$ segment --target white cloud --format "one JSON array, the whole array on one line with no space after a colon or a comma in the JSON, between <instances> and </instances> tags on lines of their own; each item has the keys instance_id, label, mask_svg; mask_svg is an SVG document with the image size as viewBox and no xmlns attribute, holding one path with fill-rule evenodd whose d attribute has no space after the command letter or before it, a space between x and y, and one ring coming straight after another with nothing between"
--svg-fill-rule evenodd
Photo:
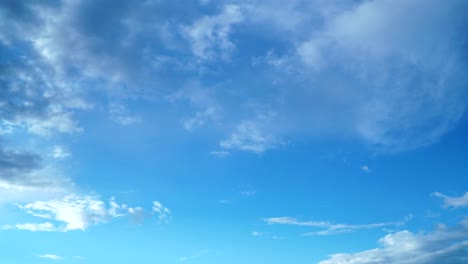
<instances>
[{"instance_id":1,"label":"white cloud","mask_svg":"<svg viewBox=\"0 0 468 264\"><path fill-rule=\"evenodd\" d=\"M425 1L384 0L380 1L363 1L326 19L322 29L314 31L309 39L297 44L297 55L305 67L305 74L312 75L315 85L329 73L349 84L345 85L353 88L353 93L360 95L354 98L350 95L348 99L349 113L355 113L345 118L355 124L345 124L349 128L353 126L356 134L367 142L379 146L386 150L397 151L426 146L433 143L455 126L462 116L466 108L466 82L461 75L464 70L461 53L462 47L453 39L458 39L462 25L458 22L465 4L461 1L442 2L435 0ZM329 81L324 80L326 89L337 89L334 93L347 93L337 88L330 88Z\"/></svg>"},{"instance_id":2,"label":"white cloud","mask_svg":"<svg viewBox=\"0 0 468 264\"><path fill-rule=\"evenodd\" d=\"M46 137L51 136L54 132L67 133L73 133L80 132L83 130L72 117L72 114L54 106L49 112L48 117L44 119L40 119L32 117L27 117L24 121L27 127L29 132L37 135Z\"/></svg>"},{"instance_id":3,"label":"white cloud","mask_svg":"<svg viewBox=\"0 0 468 264\"><path fill-rule=\"evenodd\" d=\"M158 214L158 219L159 217L160 222L167 223L171 214L171 212L168 208L163 206L160 202L156 201L153 201L153 205L152 209L154 212Z\"/></svg>"},{"instance_id":4,"label":"white cloud","mask_svg":"<svg viewBox=\"0 0 468 264\"><path fill-rule=\"evenodd\" d=\"M305 33L309 33L315 29L309 25L320 24L322 19L335 13L351 4L346 1L298 0L291 0L287 1L275 0L266 1L258 0L244 0L237 2L244 3L242 6L245 10L246 18L254 24L267 25L273 30L279 31L278 38L289 40L297 38Z\"/></svg>"},{"instance_id":5,"label":"white cloud","mask_svg":"<svg viewBox=\"0 0 468 264\"><path fill-rule=\"evenodd\" d=\"M263 220L267 222L267 223L272 224L276 224L293 225L302 226L321 227L329 227L331 224L327 222L307 221L300 221L295 218L289 217L275 217L273 218L267 218Z\"/></svg>"},{"instance_id":6,"label":"white cloud","mask_svg":"<svg viewBox=\"0 0 468 264\"><path fill-rule=\"evenodd\" d=\"M240 192L241 195L246 196L254 196L256 194L256 190L255 190L251 188L250 189L244 190Z\"/></svg>"},{"instance_id":7,"label":"white cloud","mask_svg":"<svg viewBox=\"0 0 468 264\"><path fill-rule=\"evenodd\" d=\"M270 134L266 134L261 128L261 124L256 121L244 121L237 126L235 130L227 139L223 140L219 143L220 147L229 150L234 150L236 149L253 152L257 154L261 154L267 150L273 149L284 144L281 140L274 136Z\"/></svg>"},{"instance_id":8,"label":"white cloud","mask_svg":"<svg viewBox=\"0 0 468 264\"><path fill-rule=\"evenodd\" d=\"M183 121L183 128L189 131L193 131L194 129L204 125L207 121L213 120L216 116L216 109L213 107L209 107L205 109L206 110L196 112L195 115Z\"/></svg>"},{"instance_id":9,"label":"white cloud","mask_svg":"<svg viewBox=\"0 0 468 264\"><path fill-rule=\"evenodd\" d=\"M264 234L256 231L254 231L250 234L253 236L261 236Z\"/></svg>"},{"instance_id":10,"label":"white cloud","mask_svg":"<svg viewBox=\"0 0 468 264\"><path fill-rule=\"evenodd\" d=\"M41 231L43 232L58 231L58 230L53 224L49 222L45 222L45 223L34 224L30 223L26 224L6 225L2 227L2 229L7 230L17 229L20 230L26 230L34 232Z\"/></svg>"},{"instance_id":11,"label":"white cloud","mask_svg":"<svg viewBox=\"0 0 468 264\"><path fill-rule=\"evenodd\" d=\"M53 146L51 156L56 159L65 159L72 155L68 151L62 146L55 145L57 146Z\"/></svg>"},{"instance_id":12,"label":"white cloud","mask_svg":"<svg viewBox=\"0 0 468 264\"><path fill-rule=\"evenodd\" d=\"M300 221L295 218L289 217L285 217L267 218L263 220L269 224L275 224L290 225L319 228L324 229L319 231L310 232L302 234L303 236L318 235L327 235L343 233L347 232L351 232L364 229L369 229L382 228L392 226L402 226L411 220L412 216L410 215L403 220L398 222L389 222L366 224L336 224L328 222L322 221Z\"/></svg>"},{"instance_id":13,"label":"white cloud","mask_svg":"<svg viewBox=\"0 0 468 264\"><path fill-rule=\"evenodd\" d=\"M366 172L370 172L370 168L366 165L364 165L360 167L362 171Z\"/></svg>"},{"instance_id":14,"label":"white cloud","mask_svg":"<svg viewBox=\"0 0 468 264\"><path fill-rule=\"evenodd\" d=\"M139 123L141 122L141 118L138 116L133 116L119 115L117 116L113 116L112 119L114 121L121 125L130 125L134 124Z\"/></svg>"},{"instance_id":15,"label":"white cloud","mask_svg":"<svg viewBox=\"0 0 468 264\"><path fill-rule=\"evenodd\" d=\"M83 230L87 229L90 225L101 223L106 221L109 215L103 201L98 200L94 197L90 196L68 195L62 200L55 200L43 202L39 201L20 206L20 208L26 210L27 213L41 218L52 219L65 225L63 229L64 231L75 230L79 229Z\"/></svg>"},{"instance_id":16,"label":"white cloud","mask_svg":"<svg viewBox=\"0 0 468 264\"><path fill-rule=\"evenodd\" d=\"M13 123L7 120L0 120L0 135L9 135L13 133L14 125Z\"/></svg>"},{"instance_id":17,"label":"white cloud","mask_svg":"<svg viewBox=\"0 0 468 264\"><path fill-rule=\"evenodd\" d=\"M59 200L37 201L23 205L16 205L21 209L33 216L42 219L47 219L49 222L38 224L32 223L20 224L4 226L3 229L14 229L34 231L60 231L85 230L93 225L104 223L112 219L128 215L133 216L143 210L139 207L129 207L124 204L117 204L114 198L110 198L109 205L95 196L87 195L70 194Z\"/></svg>"},{"instance_id":18,"label":"white cloud","mask_svg":"<svg viewBox=\"0 0 468 264\"><path fill-rule=\"evenodd\" d=\"M464 207L468 206L468 192L464 192L466 193L462 196L460 197L451 197L443 194L439 192L436 192L432 193L432 196L438 197L442 199L443 199L444 205L444 207L451 207L455 208Z\"/></svg>"},{"instance_id":19,"label":"white cloud","mask_svg":"<svg viewBox=\"0 0 468 264\"><path fill-rule=\"evenodd\" d=\"M37 255L37 257L42 258L44 258L54 260L62 260L63 258L57 255L53 254L46 254L42 255Z\"/></svg>"},{"instance_id":20,"label":"white cloud","mask_svg":"<svg viewBox=\"0 0 468 264\"><path fill-rule=\"evenodd\" d=\"M145 219L146 215L146 213L144 209L140 207L136 207L132 208L128 208L128 213L131 218L133 222L134 223L139 224Z\"/></svg>"},{"instance_id":21,"label":"white cloud","mask_svg":"<svg viewBox=\"0 0 468 264\"><path fill-rule=\"evenodd\" d=\"M122 104L118 103L113 103L109 105L108 114L109 112L109 118L113 121L121 125L131 125L139 123L142 121L141 117L134 115L130 114L126 106Z\"/></svg>"},{"instance_id":22,"label":"white cloud","mask_svg":"<svg viewBox=\"0 0 468 264\"><path fill-rule=\"evenodd\" d=\"M459 227L450 229L443 227L431 233L423 234L425 233L417 234L407 231L402 231L387 235L379 240L379 247L372 249L356 253L344 253L331 255L329 259L319 262L319 264L386 264L390 263L399 264L436 264L443 263L458 264L467 263L468 257L466 250L468 246L468 238L467 225L463 224Z\"/></svg>"},{"instance_id":23,"label":"white cloud","mask_svg":"<svg viewBox=\"0 0 468 264\"><path fill-rule=\"evenodd\" d=\"M303 63L312 69L317 71L323 69L325 66L325 60L324 55L322 50L322 46L326 45L326 40L320 39L314 39L308 41L301 44L297 47L297 52L300 58L302 59Z\"/></svg>"},{"instance_id":24,"label":"white cloud","mask_svg":"<svg viewBox=\"0 0 468 264\"><path fill-rule=\"evenodd\" d=\"M185 87L172 94L167 96L167 100L172 103L188 103L189 107L194 109L194 113L190 116L182 120L183 128L188 131L193 131L196 129L201 127L210 122L216 121L220 117L221 108L216 99L214 98L213 89L207 88L200 85L200 84L196 82L194 83L190 83Z\"/></svg>"},{"instance_id":25,"label":"white cloud","mask_svg":"<svg viewBox=\"0 0 468 264\"><path fill-rule=\"evenodd\" d=\"M296 67L298 66L295 62L293 56L280 56L276 54L274 50L269 50L264 56L254 57L252 60L252 66L266 66L264 65L270 66L277 70L277 73L285 74L296 74L301 71Z\"/></svg>"},{"instance_id":26,"label":"white cloud","mask_svg":"<svg viewBox=\"0 0 468 264\"><path fill-rule=\"evenodd\" d=\"M225 60L230 58L229 57L230 52L235 48L235 44L230 39L230 35L232 30L232 26L243 21L243 18L240 7L235 5L230 4L225 6L224 7L220 14L213 16L206 16L200 19L190 26L183 28L183 33L191 43L192 51L194 55L203 60L216 59L220 58Z\"/></svg>"},{"instance_id":27,"label":"white cloud","mask_svg":"<svg viewBox=\"0 0 468 264\"><path fill-rule=\"evenodd\" d=\"M216 151L211 151L210 154L216 157L220 158L224 158L230 155L230 152L228 151L223 150L220 150Z\"/></svg>"},{"instance_id":28,"label":"white cloud","mask_svg":"<svg viewBox=\"0 0 468 264\"><path fill-rule=\"evenodd\" d=\"M274 239L281 239L281 237L269 234L270 233L264 233L256 231L253 231L251 234L251 236L258 237L264 237Z\"/></svg>"},{"instance_id":29,"label":"white cloud","mask_svg":"<svg viewBox=\"0 0 468 264\"><path fill-rule=\"evenodd\" d=\"M114 97L146 98L149 87L168 87L153 93L166 92L180 83L165 82L165 76L180 76L182 84L187 76L195 76L204 84L215 82L230 82L235 89L218 89L226 99L226 115L237 121L246 104L267 101L268 106L284 115L284 121L273 125L277 130L259 128L249 130L258 131L257 139L275 142L259 143L235 130L222 142L226 149L243 149L259 153L272 148L285 130L300 139L306 133L310 135L354 135L372 144L399 149L409 149L433 143L456 125L466 108L466 85L464 56L464 25L456 24L463 21L463 1L414 0L348 1L299 0L279 1L239 0L232 4L210 1L209 7L188 3L186 9L199 8L180 17L171 13L154 16L156 10L173 10L170 4L163 1L145 1L137 4L124 1L115 4L112 12L95 2L68 1L53 7L43 4L22 3L17 10L35 10L26 16L2 17L0 39L15 49L17 43L32 43L31 52L23 51L28 65L4 76L8 79L14 79L16 86L35 96L22 97L3 89L0 101L14 104L21 114L10 117L0 117L8 122L20 122L32 133L45 136L58 132L72 133L83 130L74 118L74 110L89 108L89 104L80 98L72 98L83 90L90 91L89 95L101 94L101 86ZM247 56L267 55L261 61L289 73L284 86L264 82L267 75L280 80L276 73L260 70L264 74L250 73ZM215 119L218 108L203 107L182 120L184 129L191 131ZM220 65L199 65L217 59L228 59L237 47L248 48L241 51L235 67L245 73L230 75L233 68ZM139 116L123 111L118 107L109 110L110 118L124 126L142 121ZM92 28L81 19L91 10L97 14L105 14L109 22ZM191 64L195 65L166 70L166 61L180 61L180 65ZM260 46L249 50L250 44L258 41L271 43L271 47ZM13 126L5 122L0 129L1 133L11 133ZM206 67L214 66L215 78L206 78ZM238 39L234 37L238 30L242 30ZM13 60L4 65L19 63ZM158 61L162 61L158 67L153 66ZM228 120L223 124L233 124Z\"/></svg>"}]
</instances>

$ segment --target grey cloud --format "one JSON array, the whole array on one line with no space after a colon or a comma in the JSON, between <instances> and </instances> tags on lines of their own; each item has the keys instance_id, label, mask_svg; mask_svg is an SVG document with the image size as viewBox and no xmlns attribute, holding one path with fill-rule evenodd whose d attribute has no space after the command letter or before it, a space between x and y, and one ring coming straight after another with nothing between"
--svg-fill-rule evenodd
<instances>
[{"instance_id":1,"label":"grey cloud","mask_svg":"<svg viewBox=\"0 0 468 264\"><path fill-rule=\"evenodd\" d=\"M35 154L26 152L10 151L5 150L0 148L0 178L7 178L11 176L9 174L15 171L28 171L39 168L41 165L41 157Z\"/></svg>"},{"instance_id":2,"label":"grey cloud","mask_svg":"<svg viewBox=\"0 0 468 264\"><path fill-rule=\"evenodd\" d=\"M76 132L81 130L76 122L72 117L72 110L85 107L82 105L78 104L79 100L75 91L72 87L63 87L61 81L57 79L54 71L27 45L22 49L18 49L0 44L0 49L2 56L0 56L0 121L6 121L10 126L21 125L25 125L29 132L40 135L49 135L55 132Z\"/></svg>"},{"instance_id":3,"label":"grey cloud","mask_svg":"<svg viewBox=\"0 0 468 264\"><path fill-rule=\"evenodd\" d=\"M43 0L45 1L35 0L18 1L12 0L0 1L0 41L9 44L19 40L23 39L25 35L33 33L38 27L43 25L43 20L40 15L40 11L44 10L53 9L61 5L61 0Z\"/></svg>"},{"instance_id":4,"label":"grey cloud","mask_svg":"<svg viewBox=\"0 0 468 264\"><path fill-rule=\"evenodd\" d=\"M46 90L44 86L45 83L40 73L35 72L30 62L22 58L5 58L4 56L0 62L0 84L2 88L0 91L0 117L3 119L14 120L17 116L26 115L37 117L45 115L47 106L50 104L50 99L43 95ZM0 44L0 49L2 53L15 52L15 50L10 49Z\"/></svg>"},{"instance_id":5,"label":"grey cloud","mask_svg":"<svg viewBox=\"0 0 468 264\"><path fill-rule=\"evenodd\" d=\"M63 176L59 169L46 163L41 156L35 153L23 151L6 149L0 146L0 192L2 195L0 202L17 198L27 198L31 195L35 195L58 194L74 185L69 178Z\"/></svg>"},{"instance_id":6,"label":"grey cloud","mask_svg":"<svg viewBox=\"0 0 468 264\"><path fill-rule=\"evenodd\" d=\"M0 134L2 138L0 145L0 189L3 193L13 190L58 190L67 185L68 179L58 177L58 172L52 172L52 168L44 161L40 154L25 150L15 144L9 137L13 138L16 132L21 131L40 136L48 137L56 133L71 133L80 131L81 129L73 118L73 110L84 107L71 88L64 89L54 77L54 72L36 56L25 56L30 52L34 53L27 44L21 48L5 45L0 42Z\"/></svg>"},{"instance_id":7,"label":"grey cloud","mask_svg":"<svg viewBox=\"0 0 468 264\"><path fill-rule=\"evenodd\" d=\"M125 91L118 87L126 86L132 91L138 91L155 89L155 84L162 80L158 75L159 67L168 52L176 51L186 44L178 32L178 27L189 17L195 17L190 11L190 5L170 4L159 1L153 1L137 2L102 0L98 1L65 1L57 11L47 13L42 17L44 26L40 27L34 35L24 37L34 44L36 50L59 72L68 78L83 78L98 81L98 87L105 89ZM167 62L169 66L174 59L170 58L171 62ZM130 92L124 95L134 94Z\"/></svg>"},{"instance_id":8,"label":"grey cloud","mask_svg":"<svg viewBox=\"0 0 468 264\"><path fill-rule=\"evenodd\" d=\"M56 183L45 177L37 177L33 174L44 166L43 165L42 159L38 154L15 150L5 150L0 144L0 193L2 190L20 190L42 188L52 188Z\"/></svg>"}]
</instances>

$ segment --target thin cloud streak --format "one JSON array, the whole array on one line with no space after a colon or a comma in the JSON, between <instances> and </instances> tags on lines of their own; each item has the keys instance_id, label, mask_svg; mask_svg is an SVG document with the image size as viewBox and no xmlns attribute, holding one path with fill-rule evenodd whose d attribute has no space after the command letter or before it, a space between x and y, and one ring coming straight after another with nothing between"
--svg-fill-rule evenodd
<instances>
[{"instance_id":1,"label":"thin cloud streak","mask_svg":"<svg viewBox=\"0 0 468 264\"><path fill-rule=\"evenodd\" d=\"M298 226L309 227L322 228L326 230L303 233L302 236L323 235L329 235L355 231L360 230L381 228L391 226L402 226L411 220L412 216L410 215L403 220L398 222L389 222L366 224L360 224L356 225L350 224L334 224L329 222L321 221L300 221L295 218L289 217L285 217L267 218L263 219L266 223L271 224L291 225Z\"/></svg>"}]
</instances>

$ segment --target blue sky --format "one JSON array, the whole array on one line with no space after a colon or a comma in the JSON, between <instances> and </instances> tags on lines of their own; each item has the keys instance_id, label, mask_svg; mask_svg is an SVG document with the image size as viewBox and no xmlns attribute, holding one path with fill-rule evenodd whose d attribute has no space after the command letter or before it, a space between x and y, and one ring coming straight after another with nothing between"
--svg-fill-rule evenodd
<instances>
[{"instance_id":1,"label":"blue sky","mask_svg":"<svg viewBox=\"0 0 468 264\"><path fill-rule=\"evenodd\" d=\"M0 262L12 264L71 263L213 263L424 264L468 262L468 140L468 87L468 18L468 2L461 0L309 0L276 1L238 0L161 1L79 0L9 1L0 1L0 249Z\"/></svg>"}]
</instances>

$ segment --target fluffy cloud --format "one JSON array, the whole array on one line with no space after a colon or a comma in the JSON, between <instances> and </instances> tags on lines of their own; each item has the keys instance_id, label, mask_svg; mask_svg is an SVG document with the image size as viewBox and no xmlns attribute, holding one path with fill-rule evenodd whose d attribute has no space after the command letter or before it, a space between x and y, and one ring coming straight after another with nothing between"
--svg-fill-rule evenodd
<instances>
[{"instance_id":1,"label":"fluffy cloud","mask_svg":"<svg viewBox=\"0 0 468 264\"><path fill-rule=\"evenodd\" d=\"M388 263L403 264L430 264L443 263L460 264L468 262L468 255L466 251L468 244L468 231L466 223L462 223L459 227L453 228L447 228L443 226L431 233L423 234L417 234L407 231L403 231L387 235L379 240L379 247L373 249L355 253L344 253L331 255L330 259L322 261L318 264L384 264Z\"/></svg>"},{"instance_id":2,"label":"fluffy cloud","mask_svg":"<svg viewBox=\"0 0 468 264\"><path fill-rule=\"evenodd\" d=\"M115 103L109 104L109 108L108 112L111 120L121 125L130 125L135 124L141 122L141 117L134 115L130 114L128 111L127 107L121 104Z\"/></svg>"},{"instance_id":3,"label":"fluffy cloud","mask_svg":"<svg viewBox=\"0 0 468 264\"><path fill-rule=\"evenodd\" d=\"M192 51L196 56L203 60L220 58L225 60L229 58L229 54L235 47L234 43L230 40L230 35L233 25L240 23L243 19L243 17L239 6L233 5L225 5L220 14L213 16L206 16L200 19L190 26L183 29L184 33L191 43Z\"/></svg>"},{"instance_id":4,"label":"fluffy cloud","mask_svg":"<svg viewBox=\"0 0 468 264\"><path fill-rule=\"evenodd\" d=\"M47 220L47 222L38 224L34 223L7 225L2 229L14 229L34 231L57 231L86 230L91 226L107 222L112 219L127 216L132 216L140 217L143 210L141 207L130 207L125 204L120 204L116 203L113 197L107 204L96 196L86 195L71 194L60 200L39 201L17 206L28 214L34 217ZM156 201L153 206L153 210L159 213L159 219L162 221L167 221L168 214L170 214L169 209L164 207Z\"/></svg>"},{"instance_id":5,"label":"fluffy cloud","mask_svg":"<svg viewBox=\"0 0 468 264\"><path fill-rule=\"evenodd\" d=\"M325 229L318 231L310 232L302 234L303 236L318 235L327 235L343 233L347 232L351 232L364 229L371 229L382 228L392 226L402 226L406 224L410 219L411 221L412 215L405 217L405 219L399 222L386 222L382 223L362 224L336 224L328 222L320 221L300 221L295 218L289 217L283 217L267 218L263 220L267 223L272 224L293 225L298 226L311 227Z\"/></svg>"}]
</instances>

